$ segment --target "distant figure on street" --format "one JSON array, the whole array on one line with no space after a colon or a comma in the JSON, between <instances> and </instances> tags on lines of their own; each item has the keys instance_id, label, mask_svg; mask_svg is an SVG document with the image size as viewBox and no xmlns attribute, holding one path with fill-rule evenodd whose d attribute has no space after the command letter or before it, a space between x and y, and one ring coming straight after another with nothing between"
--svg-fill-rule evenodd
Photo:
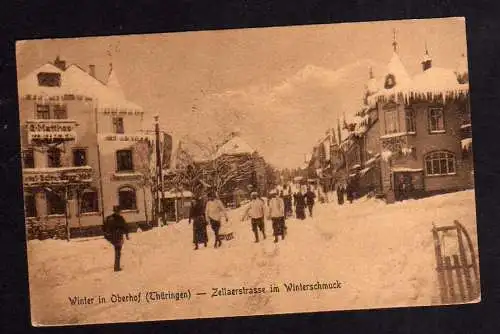
<instances>
[{"instance_id":1,"label":"distant figure on street","mask_svg":"<svg viewBox=\"0 0 500 334\"><path fill-rule=\"evenodd\" d=\"M292 193L290 188L288 188L288 189L284 195L283 197L285 210L285 217L289 217L293 215L292 202Z\"/></svg>"},{"instance_id":2,"label":"distant figure on street","mask_svg":"<svg viewBox=\"0 0 500 334\"><path fill-rule=\"evenodd\" d=\"M115 272L123 270L120 265L121 252L124 241L123 237L125 234L128 241L129 239L129 234L128 227L124 218L120 214L120 206L113 206L113 213L106 218L103 226L103 230L105 239L111 243L114 247L114 251L115 255L114 260L114 270Z\"/></svg>"},{"instance_id":3,"label":"distant figure on street","mask_svg":"<svg viewBox=\"0 0 500 334\"><path fill-rule=\"evenodd\" d=\"M276 195L276 191L272 191L268 194L270 195L269 208L269 217L272 221L273 232L274 238L274 242L277 243L278 241L278 236L281 236L283 241L285 234L286 230L285 221L285 213L284 202L282 198Z\"/></svg>"},{"instance_id":4,"label":"distant figure on street","mask_svg":"<svg viewBox=\"0 0 500 334\"><path fill-rule=\"evenodd\" d=\"M346 193L347 200L352 204L352 203L354 199L354 188L353 179L349 178L347 182Z\"/></svg>"},{"instance_id":5,"label":"distant figure on street","mask_svg":"<svg viewBox=\"0 0 500 334\"><path fill-rule=\"evenodd\" d=\"M251 200L242 217L242 221L249 217L250 217L251 221L252 230L254 234L256 243L259 242L259 235L258 231L260 230L263 236L263 239L266 239L264 220L265 214L265 204L263 200L259 198L257 192L251 192Z\"/></svg>"},{"instance_id":6,"label":"distant figure on street","mask_svg":"<svg viewBox=\"0 0 500 334\"><path fill-rule=\"evenodd\" d=\"M315 202L316 194L312 191L310 187L308 186L304 198L305 196L306 205L307 205L310 217L312 218L313 214L313 209Z\"/></svg>"},{"instance_id":7,"label":"distant figure on street","mask_svg":"<svg viewBox=\"0 0 500 334\"><path fill-rule=\"evenodd\" d=\"M192 204L189 217L188 222L189 223L193 222L193 242L195 246L194 250L198 250L198 244L203 243L206 248L208 240L207 229L208 224L205 218L205 206L203 200L199 197L195 197Z\"/></svg>"},{"instance_id":8,"label":"distant figure on street","mask_svg":"<svg viewBox=\"0 0 500 334\"><path fill-rule=\"evenodd\" d=\"M206 205L205 211L205 215L206 221L210 223L211 227L214 232L215 237L214 248L221 247L222 243L219 233L221 222L222 217L226 217L225 218L227 222L228 218L224 205L219 199L217 199L214 192L210 192L208 195L208 201Z\"/></svg>"},{"instance_id":9,"label":"distant figure on street","mask_svg":"<svg viewBox=\"0 0 500 334\"><path fill-rule=\"evenodd\" d=\"M303 220L306 218L305 215L305 207L306 205L304 196L299 189L294 195L295 206L296 218L299 219Z\"/></svg>"},{"instance_id":10,"label":"distant figure on street","mask_svg":"<svg viewBox=\"0 0 500 334\"><path fill-rule=\"evenodd\" d=\"M340 183L339 183L336 190L338 203L339 205L343 205L344 204L345 190L344 184Z\"/></svg>"}]
</instances>

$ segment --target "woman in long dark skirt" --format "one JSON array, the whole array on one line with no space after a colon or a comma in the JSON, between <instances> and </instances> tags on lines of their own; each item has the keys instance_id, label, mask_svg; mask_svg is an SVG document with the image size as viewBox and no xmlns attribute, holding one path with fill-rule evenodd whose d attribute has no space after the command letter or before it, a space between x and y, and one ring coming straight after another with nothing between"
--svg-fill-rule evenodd
<instances>
[{"instance_id":1,"label":"woman in long dark skirt","mask_svg":"<svg viewBox=\"0 0 500 334\"><path fill-rule=\"evenodd\" d=\"M207 223L205 219L205 206L203 202L200 198L195 198L193 202L190 210L190 214L188 222L191 223L193 220L193 242L195 246L194 250L198 250L198 244L203 243L206 248L208 240L207 229Z\"/></svg>"},{"instance_id":2,"label":"woman in long dark skirt","mask_svg":"<svg viewBox=\"0 0 500 334\"><path fill-rule=\"evenodd\" d=\"M296 218L302 220L306 218L305 215L305 207L306 205L304 196L301 192L297 192L295 195L295 204Z\"/></svg>"},{"instance_id":3,"label":"woman in long dark skirt","mask_svg":"<svg viewBox=\"0 0 500 334\"><path fill-rule=\"evenodd\" d=\"M339 205L343 205L344 201L344 186L341 184L339 184L337 188L337 195L338 203Z\"/></svg>"}]
</instances>

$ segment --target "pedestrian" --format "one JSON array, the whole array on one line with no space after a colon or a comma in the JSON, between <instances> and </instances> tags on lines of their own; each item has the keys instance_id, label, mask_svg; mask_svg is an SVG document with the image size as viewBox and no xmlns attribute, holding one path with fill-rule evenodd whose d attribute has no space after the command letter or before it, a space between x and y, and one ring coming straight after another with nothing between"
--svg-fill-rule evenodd
<instances>
[{"instance_id":1,"label":"pedestrian","mask_svg":"<svg viewBox=\"0 0 500 334\"><path fill-rule=\"evenodd\" d=\"M125 235L128 241L129 239L129 233L127 224L124 218L120 214L120 207L116 205L113 208L113 213L106 218L103 226L104 238L108 241L113 245L114 249L114 272L123 270L120 265L121 256L121 252L123 245L124 241L123 236Z\"/></svg>"},{"instance_id":2,"label":"pedestrian","mask_svg":"<svg viewBox=\"0 0 500 334\"><path fill-rule=\"evenodd\" d=\"M305 215L305 207L306 205L304 196L301 192L300 189L294 196L295 203L295 207L296 217L298 219L304 220L306 218Z\"/></svg>"},{"instance_id":3,"label":"pedestrian","mask_svg":"<svg viewBox=\"0 0 500 334\"><path fill-rule=\"evenodd\" d=\"M344 204L345 192L345 186L343 183L339 182L337 186L337 196L339 206Z\"/></svg>"},{"instance_id":4,"label":"pedestrian","mask_svg":"<svg viewBox=\"0 0 500 334\"><path fill-rule=\"evenodd\" d=\"M351 178L347 180L346 194L347 199L351 205L354 199L354 188L353 181Z\"/></svg>"},{"instance_id":5,"label":"pedestrian","mask_svg":"<svg viewBox=\"0 0 500 334\"><path fill-rule=\"evenodd\" d=\"M269 208L269 217L272 222L274 241L276 244L278 241L278 236L281 236L282 240L284 239L286 227L285 226L285 213L284 202L282 198L276 195L276 191L271 191L269 195L270 195Z\"/></svg>"},{"instance_id":6,"label":"pedestrian","mask_svg":"<svg viewBox=\"0 0 500 334\"><path fill-rule=\"evenodd\" d=\"M256 243L259 242L259 235L258 231L260 230L264 239L266 239L265 227L264 222L265 212L266 210L264 201L258 197L258 192L251 192L251 200L248 206L245 210L242 219L242 221L249 217L250 217L252 230L254 234Z\"/></svg>"},{"instance_id":7,"label":"pedestrian","mask_svg":"<svg viewBox=\"0 0 500 334\"><path fill-rule=\"evenodd\" d=\"M312 218L313 214L313 209L315 202L316 194L312 191L310 187L308 186L304 197L305 197L306 204L311 218Z\"/></svg>"},{"instance_id":8,"label":"pedestrian","mask_svg":"<svg viewBox=\"0 0 500 334\"><path fill-rule=\"evenodd\" d=\"M199 249L198 244L203 243L206 248L208 240L207 229L208 224L205 218L205 206L203 200L198 196L193 200L188 221L189 225L193 221L193 242L195 246L195 250Z\"/></svg>"},{"instance_id":9,"label":"pedestrian","mask_svg":"<svg viewBox=\"0 0 500 334\"><path fill-rule=\"evenodd\" d=\"M208 201L206 205L205 212L205 217L206 221L210 223L211 227L214 232L215 237L214 248L221 247L222 243L219 233L221 222L223 216L228 222L228 217L224 206L220 199L216 198L215 192L210 192L208 195Z\"/></svg>"}]
</instances>

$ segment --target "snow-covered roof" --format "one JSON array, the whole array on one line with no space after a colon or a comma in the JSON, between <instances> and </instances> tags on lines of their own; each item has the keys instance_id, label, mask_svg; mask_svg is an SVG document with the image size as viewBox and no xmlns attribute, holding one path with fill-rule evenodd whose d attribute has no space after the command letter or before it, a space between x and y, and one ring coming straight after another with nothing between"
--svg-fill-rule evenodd
<instances>
[{"instance_id":1,"label":"snow-covered roof","mask_svg":"<svg viewBox=\"0 0 500 334\"><path fill-rule=\"evenodd\" d=\"M401 61L399 56L397 52L393 52L391 59L387 67L386 75L392 74L395 79L395 86L391 89L399 90L404 89L411 81L410 77L404 66Z\"/></svg>"},{"instance_id":2,"label":"snow-covered roof","mask_svg":"<svg viewBox=\"0 0 500 334\"><path fill-rule=\"evenodd\" d=\"M464 56L459 66L460 69L455 71L448 69L433 66L411 78L406 71L397 53L394 53L388 65L386 76L390 74L394 75L395 85L391 88L386 89L382 86L378 92L368 97L368 104L373 105L380 97L387 97L402 94L405 99L411 96L437 96L444 98L448 96L456 96L468 93L469 87L468 83L460 84L456 76L461 72L467 72L467 62ZM430 60L430 56L426 55L426 59Z\"/></svg>"},{"instance_id":3,"label":"snow-covered roof","mask_svg":"<svg viewBox=\"0 0 500 334\"><path fill-rule=\"evenodd\" d=\"M116 72L112 67L107 81L106 86L115 93L115 94L123 99L125 99L125 95L122 88L120 83L119 82Z\"/></svg>"},{"instance_id":4,"label":"snow-covered roof","mask_svg":"<svg viewBox=\"0 0 500 334\"><path fill-rule=\"evenodd\" d=\"M111 78L112 87L111 88L92 76L77 65L72 65L64 70L62 70L52 64L48 63L35 70L19 81L18 85L19 95L22 96L30 95L40 97L43 99L51 97L62 97L66 95L79 95L97 100L99 110L109 109L114 110L121 110L138 111L142 112L142 108L136 104L127 100L118 92L116 85L120 86L115 75L115 79ZM60 86L52 87L40 86L38 82L38 74L42 72L55 73L59 73L61 77Z\"/></svg>"},{"instance_id":5,"label":"snow-covered roof","mask_svg":"<svg viewBox=\"0 0 500 334\"><path fill-rule=\"evenodd\" d=\"M459 75L462 75L468 73L468 65L467 58L464 56L466 55L462 55L458 64L457 68L455 72Z\"/></svg>"},{"instance_id":6,"label":"snow-covered roof","mask_svg":"<svg viewBox=\"0 0 500 334\"><path fill-rule=\"evenodd\" d=\"M183 192L176 191L178 192L166 191L168 192L164 192L164 197L167 198L182 198L180 197L188 198L193 197L193 193L189 191L181 191Z\"/></svg>"},{"instance_id":7,"label":"snow-covered roof","mask_svg":"<svg viewBox=\"0 0 500 334\"><path fill-rule=\"evenodd\" d=\"M247 154L251 154L255 152L255 150L239 136L235 136L228 141L219 148L215 154L215 159L223 155L232 155Z\"/></svg>"},{"instance_id":8,"label":"snow-covered roof","mask_svg":"<svg viewBox=\"0 0 500 334\"><path fill-rule=\"evenodd\" d=\"M468 84L459 84L456 75L453 70L439 67L431 67L425 71L414 76L409 90L413 93L418 94L425 94L429 93L438 94L446 94L450 92L462 92L464 93L468 91Z\"/></svg>"}]
</instances>

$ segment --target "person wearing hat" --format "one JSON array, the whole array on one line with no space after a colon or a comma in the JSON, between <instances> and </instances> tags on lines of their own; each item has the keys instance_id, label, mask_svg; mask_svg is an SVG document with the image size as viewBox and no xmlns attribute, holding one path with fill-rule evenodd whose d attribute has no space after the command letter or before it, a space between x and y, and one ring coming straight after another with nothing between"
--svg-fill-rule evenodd
<instances>
[{"instance_id":1,"label":"person wearing hat","mask_svg":"<svg viewBox=\"0 0 500 334\"><path fill-rule=\"evenodd\" d=\"M124 241L123 237L125 234L128 241L129 239L129 233L127 224L124 218L120 214L120 208L117 204L113 208L113 212L110 216L106 217L103 227L104 236L114 247L115 258L114 265L114 271L121 271L122 269L120 265L121 253L122 248Z\"/></svg>"},{"instance_id":2,"label":"person wearing hat","mask_svg":"<svg viewBox=\"0 0 500 334\"><path fill-rule=\"evenodd\" d=\"M275 238L274 241L276 244L278 241L278 236L281 236L284 240L285 230L285 213L284 202L282 198L277 195L277 191L273 190L269 193L271 198L269 202L269 218L272 220L273 234Z\"/></svg>"},{"instance_id":3,"label":"person wearing hat","mask_svg":"<svg viewBox=\"0 0 500 334\"><path fill-rule=\"evenodd\" d=\"M254 234L256 243L259 242L259 236L258 231L260 230L262 234L264 239L266 239L264 220L265 212L265 204L263 200L259 198L257 192L251 192L251 200L242 217L242 221L249 217L251 220L252 230Z\"/></svg>"}]
</instances>

